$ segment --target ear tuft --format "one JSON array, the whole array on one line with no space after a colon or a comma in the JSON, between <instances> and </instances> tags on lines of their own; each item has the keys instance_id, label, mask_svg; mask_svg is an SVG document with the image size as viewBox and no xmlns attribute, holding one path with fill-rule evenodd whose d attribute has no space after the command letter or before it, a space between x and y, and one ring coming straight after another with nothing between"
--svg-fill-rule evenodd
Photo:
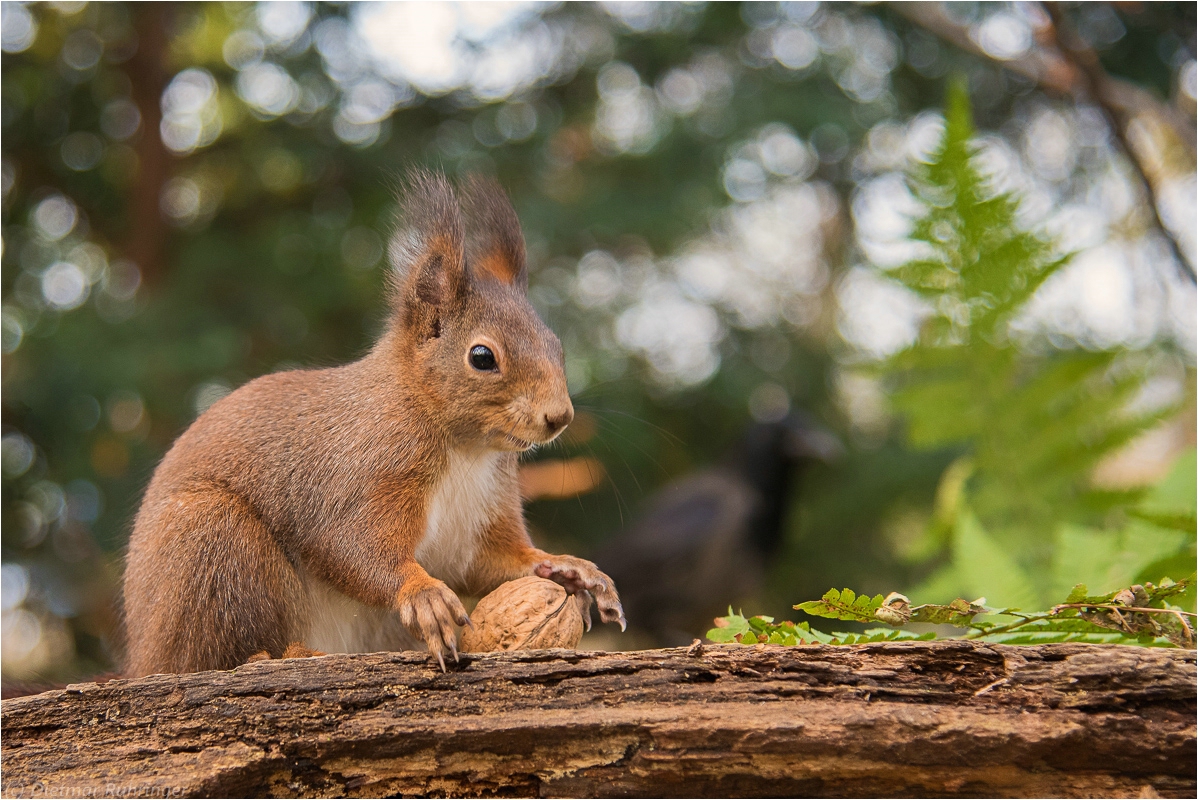
<instances>
[{"instance_id":1,"label":"ear tuft","mask_svg":"<svg viewBox=\"0 0 1198 800\"><path fill-rule=\"evenodd\" d=\"M505 192L495 179L473 175L467 179L464 189L463 205L469 229L466 248L470 270L477 275L484 275L521 289L526 289L528 280L526 266L525 245L518 218Z\"/></svg>"},{"instance_id":2,"label":"ear tuft","mask_svg":"<svg viewBox=\"0 0 1198 800\"><path fill-rule=\"evenodd\" d=\"M458 201L452 187L444 175L421 169L409 171L401 192L401 227L392 238L388 248L392 269L390 284L393 305L406 317L424 315L416 313L420 305L437 307L448 303L461 292L464 286L464 241L462 220Z\"/></svg>"}]
</instances>

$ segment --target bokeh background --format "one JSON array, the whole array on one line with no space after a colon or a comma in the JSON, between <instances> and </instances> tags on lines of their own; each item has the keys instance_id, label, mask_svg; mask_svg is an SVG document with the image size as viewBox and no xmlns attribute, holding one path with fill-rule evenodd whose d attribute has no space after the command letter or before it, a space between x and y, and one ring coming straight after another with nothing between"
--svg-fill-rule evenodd
<instances>
[{"instance_id":1,"label":"bokeh background","mask_svg":"<svg viewBox=\"0 0 1198 800\"><path fill-rule=\"evenodd\" d=\"M994 533L999 554L1026 570L1037 602L1050 603L1059 584L1137 577L1138 563L1178 553L1193 572L1191 533L1129 532L1130 509L1171 475L1192 509L1194 413L1195 310L1194 3L302 3L2 3L3 375L3 669L6 679L68 679L114 667L121 554L143 486L170 442L206 407L246 380L277 369L338 364L364 353L382 323L385 240L395 224L394 181L410 165L495 174L511 194L529 242L532 302L562 338L579 417L563 447L536 454L544 473L529 472L529 520L543 546L589 556L631 528L661 487L720 461L750 424L802 418L840 444L786 485L778 540L765 557L765 579L744 598L746 612L784 613L832 586L920 592L926 602L985 587L953 566L952 528L942 518L969 472L950 469L971 446L911 435L910 416L892 401L888 364L918 341L929 320L956 313L909 290L892 272L911 256L911 219L921 211L903 176L932 153L941 135L946 87L955 76L966 82L978 128L976 160L997 188L1019 198L1019 222L1073 256L1012 321L1008 349L1069 364L1099 353L1106 371L1137 365L1124 412L1145 420L1128 442L1068 435L1089 459L1062 467L1069 488L1101 489L1118 502L1047 510ZM1022 507L1038 498L1036 482L1005 485L999 505ZM1009 436L1011 460L1035 429ZM652 643L644 631L623 645Z\"/></svg>"}]
</instances>

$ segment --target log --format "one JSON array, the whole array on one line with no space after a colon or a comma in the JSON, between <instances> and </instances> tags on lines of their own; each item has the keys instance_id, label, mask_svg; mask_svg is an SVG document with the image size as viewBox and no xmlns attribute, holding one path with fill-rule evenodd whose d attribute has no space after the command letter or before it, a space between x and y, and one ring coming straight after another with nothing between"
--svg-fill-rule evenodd
<instances>
[{"instance_id":1,"label":"log","mask_svg":"<svg viewBox=\"0 0 1198 800\"><path fill-rule=\"evenodd\" d=\"M444 675L424 653L380 653L255 662L233 670L76 685L2 703L4 796L227 796L879 796L1196 796L1196 688L1194 651L1072 644L1001 646L951 640L834 647L712 646L615 653L548 650L465 656Z\"/></svg>"}]
</instances>

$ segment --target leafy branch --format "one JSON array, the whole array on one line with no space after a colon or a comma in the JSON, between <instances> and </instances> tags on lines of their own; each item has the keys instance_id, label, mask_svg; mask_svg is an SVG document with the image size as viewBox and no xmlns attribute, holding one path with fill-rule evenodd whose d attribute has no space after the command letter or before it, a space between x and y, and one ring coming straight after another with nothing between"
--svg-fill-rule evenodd
<instances>
[{"instance_id":1,"label":"leafy branch","mask_svg":"<svg viewBox=\"0 0 1198 800\"><path fill-rule=\"evenodd\" d=\"M902 423L909 446L959 455L942 476L933 515L920 537L902 542L902 555L909 563L930 568L912 594L937 602L985 593L999 606L1043 609L1078 580L1106 589L1194 570L1194 452L1179 457L1168 479L1152 489L1105 488L1095 482L1096 470L1127 444L1180 410L1176 402L1157 407L1135 403L1145 384L1162 369L1153 349L1101 348L1068 343L1037 321L1032 302L1041 286L1060 273L1071 257L1062 244L1026 220L1020 195L1003 189L983 161L965 84L956 81L948 92L943 136L926 160L911 164L906 183L916 203L909 220L912 259L882 273L925 300L929 312L911 346L860 370L879 379Z\"/></svg>"},{"instance_id":2,"label":"leafy branch","mask_svg":"<svg viewBox=\"0 0 1198 800\"><path fill-rule=\"evenodd\" d=\"M814 616L867 623L874 621L876 612L884 604L884 597L879 594L872 598L867 595L857 596L850 588L839 591L831 588L820 600L803 603L795 607Z\"/></svg>"},{"instance_id":3,"label":"leafy branch","mask_svg":"<svg viewBox=\"0 0 1198 800\"><path fill-rule=\"evenodd\" d=\"M861 633L825 632L812 629L808 623L776 622L770 616L745 617L730 610L727 616L718 618L707 636L713 642L751 644L765 643L787 645L816 644L844 645L886 641L952 638L1008 644L1039 644L1053 642L1087 642L1195 648L1194 621L1197 615L1167 602L1187 592L1195 583L1195 575L1179 582L1163 578L1159 584L1137 584L1105 595L1089 596L1085 584L1076 585L1064 602L1046 611L1026 612L1016 608L987 608L984 597L970 602L959 598L947 604L911 605L907 597L898 593L882 596L859 595L850 589L830 589L820 600L803 602L793 607L815 617L871 624L881 623L889 627L868 629ZM914 632L901 629L911 623L947 625L965 629L960 635L941 636L935 631Z\"/></svg>"}]
</instances>

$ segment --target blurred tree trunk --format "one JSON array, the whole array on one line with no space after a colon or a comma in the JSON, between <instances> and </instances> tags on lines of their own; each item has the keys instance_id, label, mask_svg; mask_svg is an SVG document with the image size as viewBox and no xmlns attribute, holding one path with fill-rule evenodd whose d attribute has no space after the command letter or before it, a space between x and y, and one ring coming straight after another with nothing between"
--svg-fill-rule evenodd
<instances>
[{"instance_id":1,"label":"blurred tree trunk","mask_svg":"<svg viewBox=\"0 0 1198 800\"><path fill-rule=\"evenodd\" d=\"M420 653L387 653L259 662L228 671L89 684L3 702L4 795L89 796L383 796L408 795L491 796L1195 796L1195 655L1193 651L1068 644L1016 647L945 641L834 647L712 646L620 653L553 650L467 656L446 675Z\"/></svg>"},{"instance_id":2,"label":"blurred tree trunk","mask_svg":"<svg viewBox=\"0 0 1198 800\"><path fill-rule=\"evenodd\" d=\"M133 6L138 42L137 51L130 60L128 73L132 86L132 99L141 113L142 129L136 145L138 168L127 209L128 219L128 238L124 252L140 269L145 284L152 287L160 281L164 272L164 252L168 231L160 207L160 195L169 176L171 156L163 143L160 131L162 94L168 84L167 56L170 3L148 2Z\"/></svg>"}]
</instances>

